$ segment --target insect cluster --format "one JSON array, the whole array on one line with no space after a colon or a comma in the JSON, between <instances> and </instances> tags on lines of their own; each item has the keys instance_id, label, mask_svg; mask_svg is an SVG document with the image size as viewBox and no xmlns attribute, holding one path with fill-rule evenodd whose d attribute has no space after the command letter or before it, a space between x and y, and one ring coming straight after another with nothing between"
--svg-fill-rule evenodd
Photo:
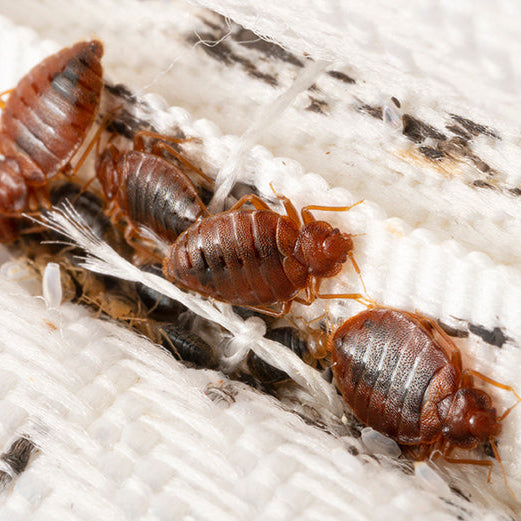
<instances>
[{"instance_id":1,"label":"insect cluster","mask_svg":"<svg viewBox=\"0 0 521 521\"><path fill-rule=\"evenodd\" d=\"M197 174L207 189L212 181L179 152L179 145L190 139L166 137L146 128L134 132L131 146L115 146L110 124L118 109L108 113L91 139L87 137L99 115L104 85L101 61L104 46L97 40L78 43L47 58L29 72L0 104L0 240L17 243L34 269L41 272L49 260L60 263L65 300L83 302L151 337L178 358L199 367L219 368L219 355L215 348L194 332L194 316L177 302L147 288L88 273L75 264L73 248L39 243L52 233L29 226L21 214L43 212L68 200L98 237L112 246L123 256L141 264L143 269L161 275L184 290L237 306L239 315L262 315L268 324L267 338L281 342L310 365L322 369L331 366L338 389L358 420L397 441L410 457L422 460L439 453L450 462L492 466L491 461L453 458L454 449L470 449L489 441L500 463L495 441L509 409L499 417L489 395L474 385L473 376L509 391L514 389L464 367L454 342L431 320L420 315L378 306L361 293L328 294L319 292L322 280L336 276L348 259L359 276L360 271L354 259L353 236L315 218L313 211L348 211L351 207L306 206L299 213L287 197L275 193L286 213L277 213L256 194L247 194L226 211L211 216L200 192L187 173ZM368 309L348 319L331 333L309 325L297 329L289 313L293 303L310 304L317 299L351 298L367 305ZM251 351L243 367L248 378L266 389L291 379L288 374L269 365ZM88 183L72 183L86 157L95 153L95 171ZM142 228L169 245L166 255Z\"/></svg>"}]
</instances>

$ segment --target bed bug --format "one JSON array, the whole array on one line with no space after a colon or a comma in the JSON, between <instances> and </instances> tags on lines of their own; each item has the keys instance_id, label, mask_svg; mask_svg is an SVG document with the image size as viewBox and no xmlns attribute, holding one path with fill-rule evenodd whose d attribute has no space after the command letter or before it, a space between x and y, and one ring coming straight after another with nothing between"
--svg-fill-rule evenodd
<instances>
[{"instance_id":1,"label":"bed bug","mask_svg":"<svg viewBox=\"0 0 521 521\"><path fill-rule=\"evenodd\" d=\"M101 59L104 50L101 42L95 40L88 42L81 42L46 58L23 77L5 102L1 102L2 113L0 119L0 152L4 157L0 162L0 215L19 217L24 210L46 198L45 187L48 180L60 173L72 174L74 170L71 165L72 159L84 141L98 113L103 85ZM88 149L79 160L75 168L79 168L87 155Z\"/></svg>"},{"instance_id":2,"label":"bed bug","mask_svg":"<svg viewBox=\"0 0 521 521\"><path fill-rule=\"evenodd\" d=\"M97 237L109 244L121 255L126 256L130 255L130 248L126 244L120 231L112 223L109 217L105 214L103 200L92 192L83 190L81 186L70 182L65 182L53 186L50 191L50 201L53 206L68 204L72 205L77 214L81 217ZM57 233L48 231L46 233L54 237ZM63 240L63 235L58 238Z\"/></svg>"},{"instance_id":3,"label":"bed bug","mask_svg":"<svg viewBox=\"0 0 521 521\"><path fill-rule=\"evenodd\" d=\"M182 232L195 222L209 215L206 206L199 196L195 187L190 180L176 165L160 156L164 150L183 161L182 157L171 147L163 141L156 142L151 152L146 152L144 138L148 136L178 142L187 141L183 139L170 138L148 131L140 131L135 134L133 150L122 152L110 142L98 158L96 165L96 174L107 199L111 204L108 212L116 218L122 213L127 219L126 238L130 241L140 225L150 229L161 238L171 243ZM209 182L212 180L188 163L196 172Z\"/></svg>"},{"instance_id":4,"label":"bed bug","mask_svg":"<svg viewBox=\"0 0 521 521\"><path fill-rule=\"evenodd\" d=\"M450 458L451 453L457 448L471 449L489 440L498 461L502 464L494 441L501 431L502 421L513 407L498 417L489 394L474 387L473 376L513 393L519 402L521 399L512 387L498 383L476 371L462 367L460 352L451 340L435 322L421 315L380 307L366 310L345 321L329 338L329 347L332 353L333 371L338 386L344 398L360 421L388 436L407 448L414 459L422 460L440 452L448 462L489 466L489 480L492 468L492 461Z\"/></svg>"},{"instance_id":5,"label":"bed bug","mask_svg":"<svg viewBox=\"0 0 521 521\"><path fill-rule=\"evenodd\" d=\"M152 319L163 321L171 321L187 310L187 308L179 302L174 300L142 283L136 283L136 291L138 296L141 300L147 310L147 316ZM154 274L159 276L163 276L162 269L160 264L150 264L142 267L141 270L145 272Z\"/></svg>"},{"instance_id":6,"label":"bed bug","mask_svg":"<svg viewBox=\"0 0 521 521\"><path fill-rule=\"evenodd\" d=\"M341 232L326 222L315 220L310 210L346 211L353 207L307 206L301 210L302 225L296 209L289 199L280 195L276 195L283 203L287 216L278 214L256 195L247 195L240 199L229 211L204 218L183 232L173 244L164 262L163 267L166 278L185 288L234 305L243 306L274 316L282 316L288 312L293 302L309 305L317 298L353 298L363 300L362 294L333 295L319 294L319 288L322 278L336 276L349 256L358 274L359 270L352 255L353 246L352 235ZM281 311L273 311L266 306L281 303ZM246 203L251 203L255 209L241 209ZM307 294L304 298L298 295L303 291Z\"/></svg>"},{"instance_id":7,"label":"bed bug","mask_svg":"<svg viewBox=\"0 0 521 521\"><path fill-rule=\"evenodd\" d=\"M191 363L199 367L212 368L216 368L218 364L218 359L212 347L200 337L185 328L173 323L161 324L158 329L162 339L161 344L178 359Z\"/></svg>"}]
</instances>

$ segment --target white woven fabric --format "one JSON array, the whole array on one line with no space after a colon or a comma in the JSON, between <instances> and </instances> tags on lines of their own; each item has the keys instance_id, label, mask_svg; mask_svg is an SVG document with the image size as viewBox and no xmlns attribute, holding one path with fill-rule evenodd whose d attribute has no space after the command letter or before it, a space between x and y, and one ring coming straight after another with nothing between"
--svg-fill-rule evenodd
<instances>
[{"instance_id":1,"label":"white woven fabric","mask_svg":"<svg viewBox=\"0 0 521 521\"><path fill-rule=\"evenodd\" d=\"M269 181L297 204L348 204L365 197L366 202L345 215L333 215L331 221L358 235L355 253L370 295L380 303L422 312L463 330L470 324L501 329L508 339L499 350L472 334L460 342L467 364L502 382L517 384L521 365L521 249L511 238L520 235L521 217L513 190L519 182L518 110L504 80L477 82L487 63L482 54L450 62L458 53L457 12L447 4L435 9L452 39L434 31L436 17L424 18L422 9L368 9L346 4L325 17L326 3L310 6L299 16L287 5L255 5L221 2L214 8L287 45L295 53L304 49L315 58L349 60L349 64L331 67L354 77L354 84L323 74L316 77L316 90L296 94L295 103L256 139L276 152L300 160L276 159L262 146L244 150L236 172L270 198ZM1 519L212 519L387 519L391 516L414 519L505 519L520 512L505 488L497 466L490 486L482 469L442 465L441 482L404 475L393 463L347 453L348 445L364 450L352 437L335 438L307 425L266 397L240 387L231 407L216 406L204 393L205 386L224 378L216 372L187 370L121 329L86 318L84 312L69 306L53 312L4 280L1 288L4 365L2 447L23 434L30 434L42 451L2 498ZM243 141L221 134L215 124L196 117L209 117L223 129L240 134L257 120L259 107L280 96L302 69L288 58L278 59L239 43L241 33L207 11L198 11L179 2L129 2L123 7L114 2L23 2L0 6L0 12L64 44L96 32L107 44L106 68L112 79L157 92L189 109L162 110L155 97L137 107L163 131L179 126L185 133L202 139L186 149L215 175ZM502 139L480 132L470 140L470 150L499 173L491 181L468 155L435 163L418 153L420 145L435 148L440 140L431 137L418 144L402 136L399 129L360 111L361 105L388 104L394 94L410 113L442 131L454 112L493 129ZM267 341L251 346L305 387L300 396L334 432L341 432L341 409L332 389L306 370L305 366ZM488 48L510 65L512 90L519 84L515 35L516 6L508 1L491 14L486 9L467 11L475 26L476 49ZM27 68L57 47L1 19L1 89L11 87ZM511 488L521 497L520 414L515 410L507 420L499 444ZM228 61L194 45L193 32L219 34L223 26L233 52L257 65L253 77L244 61ZM241 323L195 298L170 290L196 311L219 318L234 334L241 333ZM491 18L503 29L503 43L492 42L480 28ZM330 289L354 288L359 282L348 267ZM349 302L331 307L334 318L348 317L359 308ZM493 390L499 409L512 403L511 395ZM448 489L447 483L471 497L470 503ZM331 191L322 177L303 173L311 168L337 187ZM341 35L348 11L352 33ZM484 180L496 188L483 189L471 183ZM321 307L319 303L306 313L316 317ZM404 11L411 26L399 25Z\"/></svg>"}]
</instances>

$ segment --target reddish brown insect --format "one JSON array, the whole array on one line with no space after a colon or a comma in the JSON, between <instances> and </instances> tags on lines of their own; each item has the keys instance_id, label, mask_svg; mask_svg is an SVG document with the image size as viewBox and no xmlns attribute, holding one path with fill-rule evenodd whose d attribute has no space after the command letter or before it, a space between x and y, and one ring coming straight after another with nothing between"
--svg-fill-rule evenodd
<instances>
[{"instance_id":1,"label":"reddish brown insect","mask_svg":"<svg viewBox=\"0 0 521 521\"><path fill-rule=\"evenodd\" d=\"M137 226L142 225L149 228L162 238L170 242L174 241L181 232L200 219L209 215L207 209L189 178L172 163L156 155L165 149L178 157L177 152L163 142L156 143L151 153L145 151L143 136L164 137L148 131L139 131L134 140L134 151L120 152L113 144L109 144L102 154L98 157L96 168L98 178L111 205L109 212L116 217L121 213L127 217L129 225L126 229L127 240L137 231ZM197 171L201 176L210 181L203 173ZM172 141L177 141L171 138L166 138Z\"/></svg>"},{"instance_id":2,"label":"reddish brown insect","mask_svg":"<svg viewBox=\"0 0 521 521\"><path fill-rule=\"evenodd\" d=\"M246 195L229 211L205 218L189 228L176 240L164 262L164 271L166 278L186 288L207 296L236 305L245 306L272 315L286 314L294 301L309 305L315 298L363 298L360 294L338 295L319 295L319 288L322 278L335 276L341 269L344 262L350 257L355 269L359 271L352 256L353 242L350 234L343 233L326 222L315 220L310 210L346 211L352 207L335 208L316 206L307 206L301 210L303 225L294 206L287 197L280 196L288 216L281 215L271 210L261 199L254 195ZM275 312L265 307L281 302L281 312ZM256 210L240 209L246 203L252 203ZM306 294L305 299L298 295L304 290Z\"/></svg>"},{"instance_id":3,"label":"reddish brown insect","mask_svg":"<svg viewBox=\"0 0 521 521\"><path fill-rule=\"evenodd\" d=\"M44 194L43 188L49 179L61 172L72 173L71 160L83 142L96 117L98 111L103 85L101 59L104 50L101 42L94 40L90 42L81 42L46 58L21 79L5 103L0 102L2 112L0 120L0 153L5 156L0 162L0 216L17 216L28 207L28 202L32 196L38 203L38 196ZM78 168L86 154L79 160Z\"/></svg>"},{"instance_id":4,"label":"reddish brown insect","mask_svg":"<svg viewBox=\"0 0 521 521\"><path fill-rule=\"evenodd\" d=\"M358 419L367 425L387 435L402 445L412 446L411 454L417 459L424 459L438 450L449 462L493 466L491 461L449 458L455 448L471 449L489 440L499 462L501 462L494 441L501 431L501 422L511 410L511 407L499 418L488 394L474 387L473 376L514 393L517 399L521 399L510 386L500 384L471 369L463 369L459 350L437 324L423 316L387 308L373 308L360 313L345 322L330 336L329 347L332 353L333 372L342 395Z\"/></svg>"}]
</instances>

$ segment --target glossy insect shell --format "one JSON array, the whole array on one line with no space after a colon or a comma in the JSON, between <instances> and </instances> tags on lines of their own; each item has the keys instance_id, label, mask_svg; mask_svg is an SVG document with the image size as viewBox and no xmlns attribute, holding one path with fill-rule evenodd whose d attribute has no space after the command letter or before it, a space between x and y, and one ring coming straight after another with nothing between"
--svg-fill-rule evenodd
<instances>
[{"instance_id":1,"label":"glossy insect shell","mask_svg":"<svg viewBox=\"0 0 521 521\"><path fill-rule=\"evenodd\" d=\"M289 375L285 372L271 365L266 362L252 351L250 350L246 362L251 375L260 382L267 385L273 384L290 379Z\"/></svg>"},{"instance_id":2,"label":"glossy insect shell","mask_svg":"<svg viewBox=\"0 0 521 521\"><path fill-rule=\"evenodd\" d=\"M0 119L0 151L5 157L16 159L20 173L29 185L37 186L41 185L66 167L82 143L97 114L103 85L101 59L104 50L101 42L94 40L90 42L81 42L46 58L22 78L7 100Z\"/></svg>"},{"instance_id":3,"label":"glossy insect shell","mask_svg":"<svg viewBox=\"0 0 521 521\"><path fill-rule=\"evenodd\" d=\"M95 235L107 243L121 255L125 256L130 253L121 233L113 225L110 219L104 212L104 207L103 200L94 194L88 191L82 191L82 186L69 182L56 184L51 188L50 195L50 201L53 206L58 206L68 201L74 208L79 215L87 224ZM51 231L45 232L52 237L57 236L57 240L64 240L64 236Z\"/></svg>"},{"instance_id":4,"label":"glossy insect shell","mask_svg":"<svg viewBox=\"0 0 521 521\"><path fill-rule=\"evenodd\" d=\"M187 288L208 296L237 305L267 305L290 300L307 284L309 277L307 269L291 257L299 234L299 227L288 218L268 210L237 210L215 215L202 220L182 233L172 247L164 262L164 270L166 278Z\"/></svg>"},{"instance_id":5,"label":"glossy insect shell","mask_svg":"<svg viewBox=\"0 0 521 521\"><path fill-rule=\"evenodd\" d=\"M139 298L147 309L147 317L157 320L172 322L177 319L180 314L187 310L181 303L141 283L136 283L136 291ZM157 264L151 264L142 267L141 270L145 272L154 274L163 277L161 265Z\"/></svg>"},{"instance_id":6,"label":"glossy insect shell","mask_svg":"<svg viewBox=\"0 0 521 521\"><path fill-rule=\"evenodd\" d=\"M188 177L173 164L153 154L139 151L131 151L120 154L117 158L115 149L107 149L100 158L97 167L97 175L109 200L115 200L119 207L134 224L146 226L168 242L173 242L178 235L199 219L209 215L206 208Z\"/></svg>"},{"instance_id":7,"label":"glossy insect shell","mask_svg":"<svg viewBox=\"0 0 521 521\"><path fill-rule=\"evenodd\" d=\"M160 326L163 338L162 345L172 353L175 358L192 363L199 367L214 368L218 366L218 359L212 347L198 336L182 327L172 323Z\"/></svg>"},{"instance_id":8,"label":"glossy insect shell","mask_svg":"<svg viewBox=\"0 0 521 521\"><path fill-rule=\"evenodd\" d=\"M435 337L428 326L433 326L428 319L422 320L418 316L386 308L375 308L363 312L349 319L336 330L329 340L333 363L333 371L339 388L346 401L360 421L405 445L428 444L444 440L455 446L469 448L499 433L501 427L487 394L471 386L461 387L461 366L450 355L453 347L448 339L444 342Z\"/></svg>"}]
</instances>

